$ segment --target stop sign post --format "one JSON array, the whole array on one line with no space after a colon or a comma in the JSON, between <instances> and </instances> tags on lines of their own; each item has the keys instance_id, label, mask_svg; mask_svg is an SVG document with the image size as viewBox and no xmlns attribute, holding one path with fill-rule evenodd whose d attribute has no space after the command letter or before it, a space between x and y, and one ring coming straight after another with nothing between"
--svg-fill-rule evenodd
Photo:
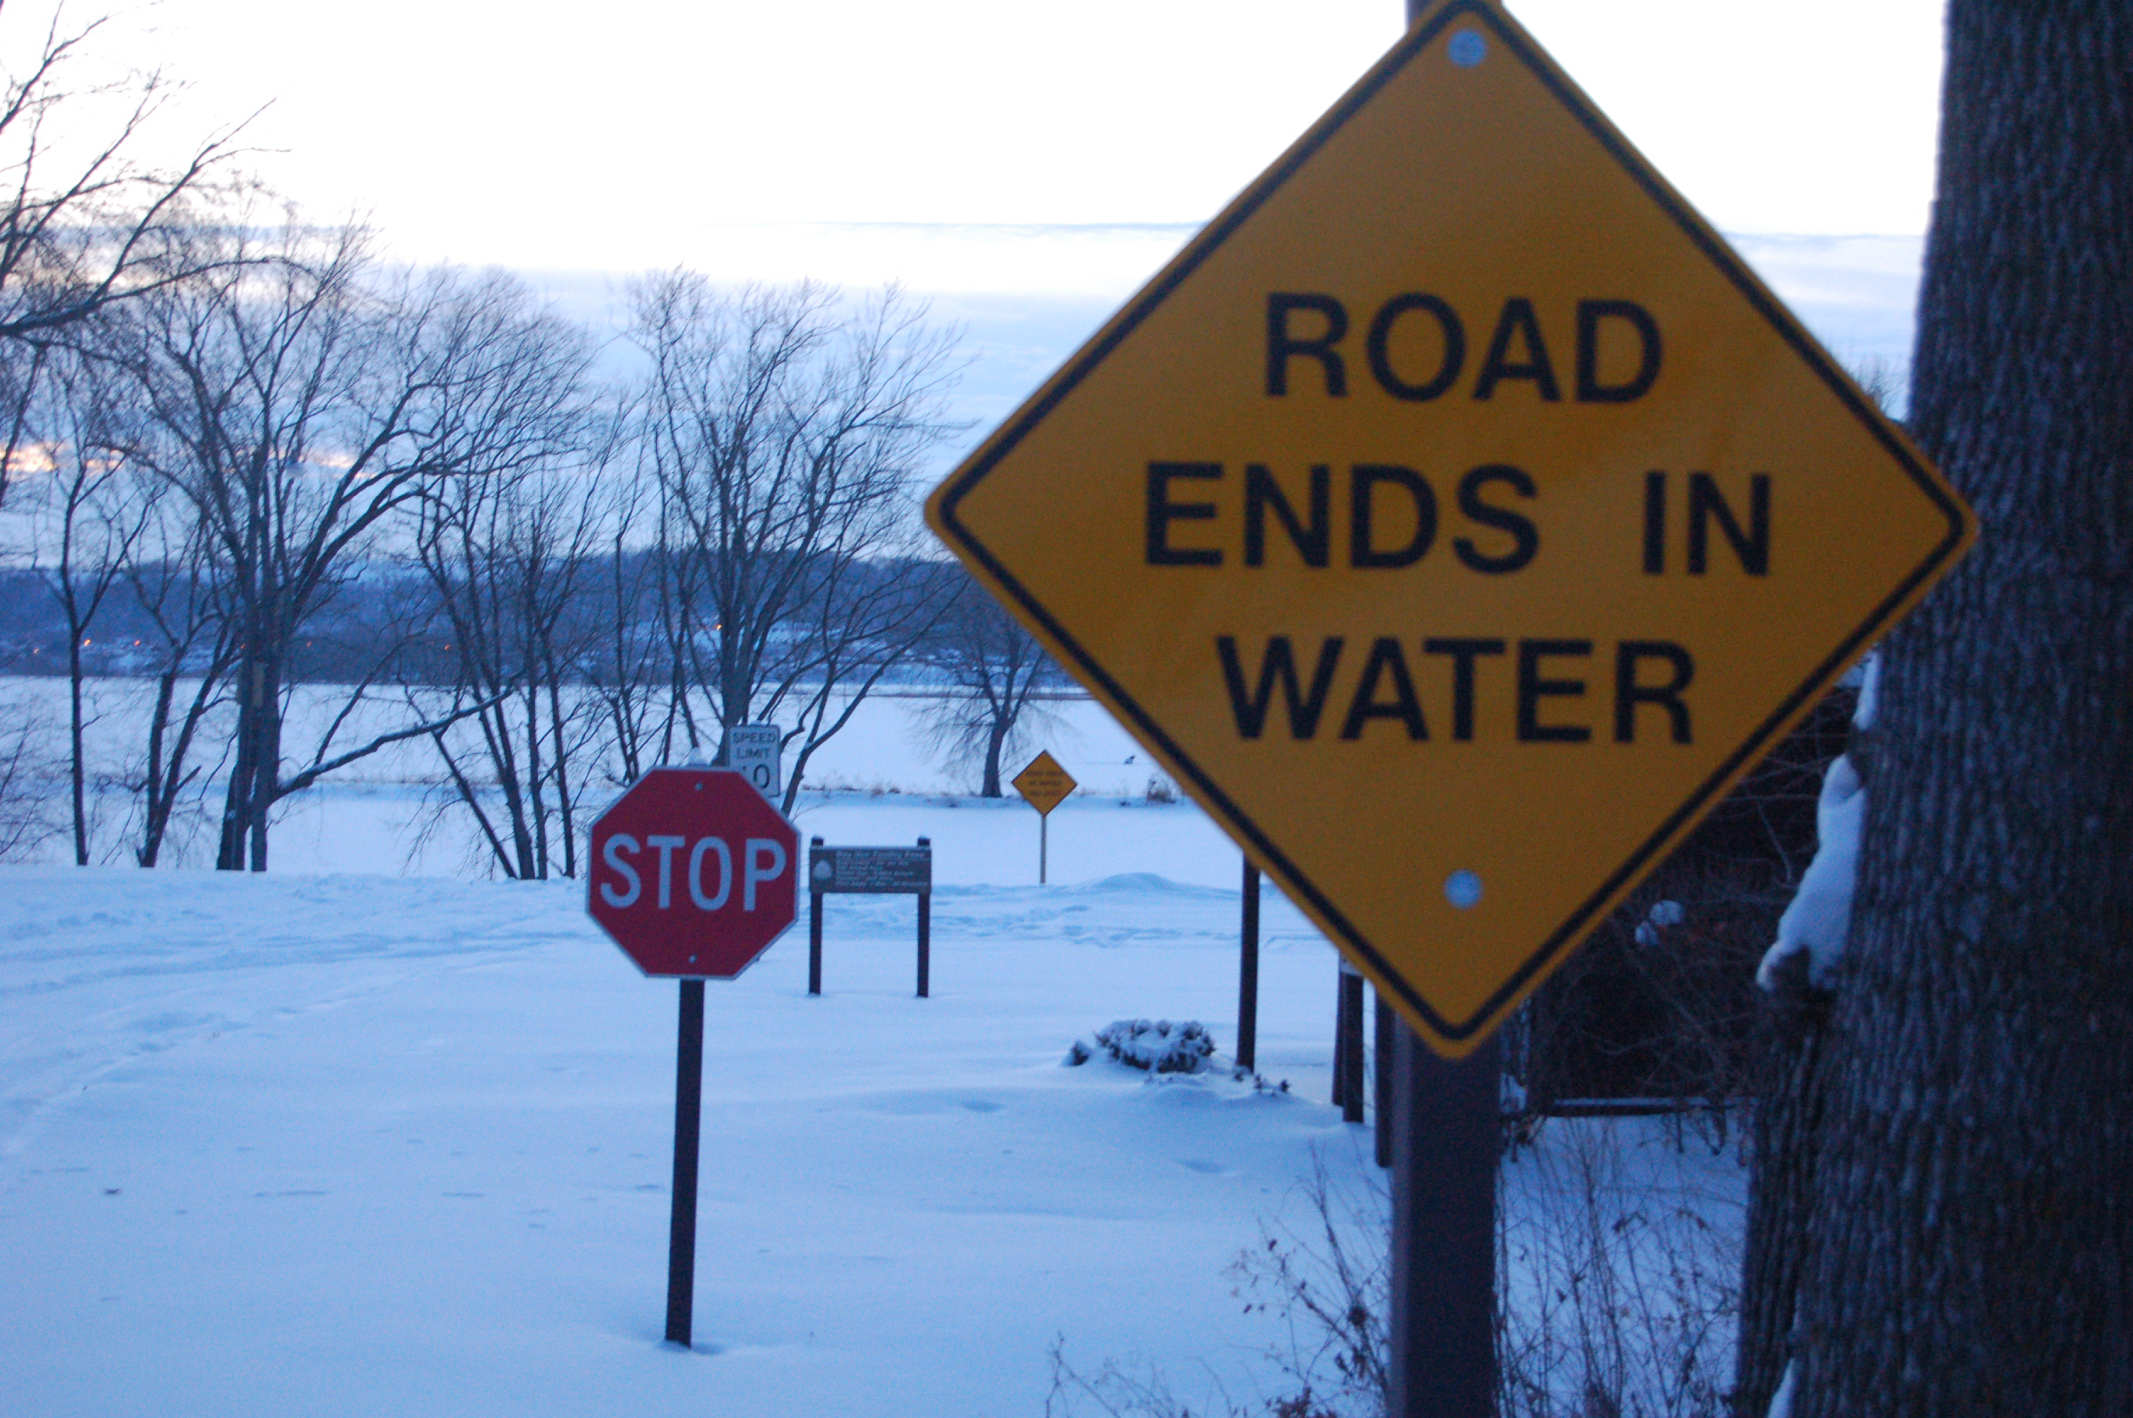
<instances>
[{"instance_id":1,"label":"stop sign post","mask_svg":"<svg viewBox=\"0 0 2133 1418\"><path fill-rule=\"evenodd\" d=\"M691 1341L705 978L735 978L797 919L798 832L742 773L717 767L651 769L594 822L589 838L588 913L647 976L680 979L674 1156L666 1339L685 1348Z\"/></svg>"}]
</instances>

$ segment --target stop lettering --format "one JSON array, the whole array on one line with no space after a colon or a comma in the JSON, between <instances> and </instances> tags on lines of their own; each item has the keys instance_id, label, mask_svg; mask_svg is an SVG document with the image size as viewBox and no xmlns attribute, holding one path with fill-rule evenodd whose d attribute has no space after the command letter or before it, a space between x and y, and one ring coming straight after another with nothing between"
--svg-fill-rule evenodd
<instances>
[{"instance_id":1,"label":"stop lettering","mask_svg":"<svg viewBox=\"0 0 2133 1418\"><path fill-rule=\"evenodd\" d=\"M595 887L604 905L621 910L643 904L646 885L637 860L645 851L656 855L656 885L651 905L662 912L676 905L675 860L686 848L686 866L682 873L686 906L701 911L719 911L731 902L736 872L734 846L721 836L704 836L693 841L678 834L653 834L640 843L632 834L616 832L606 838L600 852L604 878ZM742 910L756 911L760 888L778 881L791 862L788 848L776 839L748 837L740 855L745 862Z\"/></svg>"}]
</instances>

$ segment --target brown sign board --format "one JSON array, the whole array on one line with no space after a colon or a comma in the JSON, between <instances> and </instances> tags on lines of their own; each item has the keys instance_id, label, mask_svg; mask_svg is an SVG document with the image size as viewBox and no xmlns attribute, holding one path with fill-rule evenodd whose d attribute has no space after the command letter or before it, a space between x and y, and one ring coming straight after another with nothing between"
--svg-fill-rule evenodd
<instances>
[{"instance_id":1,"label":"brown sign board","mask_svg":"<svg viewBox=\"0 0 2133 1418\"><path fill-rule=\"evenodd\" d=\"M932 854L930 846L834 847L817 845L810 850L808 889L814 893L930 894Z\"/></svg>"}]
</instances>

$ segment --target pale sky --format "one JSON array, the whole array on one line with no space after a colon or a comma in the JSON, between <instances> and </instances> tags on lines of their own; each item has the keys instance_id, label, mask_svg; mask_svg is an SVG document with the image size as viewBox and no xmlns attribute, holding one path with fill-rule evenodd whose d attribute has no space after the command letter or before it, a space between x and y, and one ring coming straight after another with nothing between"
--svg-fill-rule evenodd
<instances>
[{"instance_id":1,"label":"pale sky","mask_svg":"<svg viewBox=\"0 0 2133 1418\"><path fill-rule=\"evenodd\" d=\"M684 262L721 274L791 277L795 260L852 260L834 240L816 249L820 224L1178 224L1208 219L1399 37L1401 0L1085 0L1069 8L983 0L599 0L595 3L375 0L331 7L306 0L164 0L126 7L90 61L148 60L191 82L196 127L269 105L250 131L263 170L316 217L366 212L403 257L550 269L625 270ZM1719 0L1514 0L1510 8L1714 225L1734 233L1920 233L1930 198L1940 44L1940 0L1803 0L1753 7ZM919 230L875 231L863 269L817 271L844 280L900 275L922 289L954 282ZM0 28L11 54L40 22L37 4L8 0ZM1036 268L1006 277L1042 288L1048 273Z\"/></svg>"}]
</instances>

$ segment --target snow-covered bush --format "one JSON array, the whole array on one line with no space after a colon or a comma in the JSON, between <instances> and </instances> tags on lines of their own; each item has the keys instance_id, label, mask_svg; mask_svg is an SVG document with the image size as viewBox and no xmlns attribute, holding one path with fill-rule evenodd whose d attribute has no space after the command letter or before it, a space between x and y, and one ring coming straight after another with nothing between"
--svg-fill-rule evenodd
<instances>
[{"instance_id":1,"label":"snow-covered bush","mask_svg":"<svg viewBox=\"0 0 2133 1418\"><path fill-rule=\"evenodd\" d=\"M1202 1072L1215 1051L1214 1041L1200 1021L1138 1020L1119 1020L1097 1031L1093 1047L1088 1041L1076 1040L1065 1061L1068 1066L1082 1065L1100 1049L1119 1063L1157 1074Z\"/></svg>"}]
</instances>

